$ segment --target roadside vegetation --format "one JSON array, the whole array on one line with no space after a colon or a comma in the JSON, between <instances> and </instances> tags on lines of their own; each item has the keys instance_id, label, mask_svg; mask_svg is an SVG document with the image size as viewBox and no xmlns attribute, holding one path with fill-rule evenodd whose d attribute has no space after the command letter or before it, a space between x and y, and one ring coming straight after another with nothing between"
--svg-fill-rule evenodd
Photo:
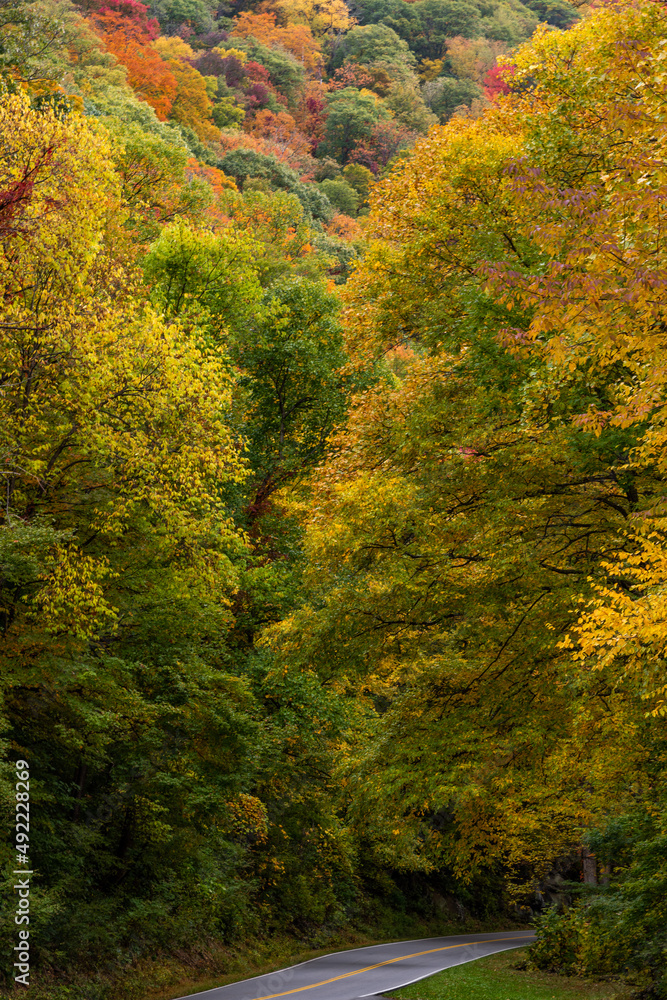
<instances>
[{"instance_id":1,"label":"roadside vegetation","mask_svg":"<svg viewBox=\"0 0 667 1000\"><path fill-rule=\"evenodd\" d=\"M617 983L607 983L526 970L526 951L522 950L502 953L447 970L389 995L397 1000L626 1000L630 995L627 988Z\"/></svg>"}]
</instances>

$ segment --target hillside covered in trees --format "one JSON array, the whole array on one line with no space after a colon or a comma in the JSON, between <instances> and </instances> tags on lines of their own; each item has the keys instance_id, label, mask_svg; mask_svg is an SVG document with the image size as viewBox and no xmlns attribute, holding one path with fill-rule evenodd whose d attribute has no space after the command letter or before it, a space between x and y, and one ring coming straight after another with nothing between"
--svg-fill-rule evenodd
<instances>
[{"instance_id":1,"label":"hillside covered in trees","mask_svg":"<svg viewBox=\"0 0 667 1000\"><path fill-rule=\"evenodd\" d=\"M345 929L398 937L409 927L539 920L536 966L579 974L624 976L643 998L667 996L666 464L667 390L665 192L667 12L657 0L614 0L576 9L564 0L242 0L210 6L205 0L0 1L0 261L3 305L0 326L0 599L5 889L2 898L3 975L13 984L15 868L30 859L30 958L40 999L116 1000L134 963L175 953L194 966L209 945L282 934L321 947ZM27 761L32 811L29 838L15 834L16 761Z\"/></svg>"}]
</instances>

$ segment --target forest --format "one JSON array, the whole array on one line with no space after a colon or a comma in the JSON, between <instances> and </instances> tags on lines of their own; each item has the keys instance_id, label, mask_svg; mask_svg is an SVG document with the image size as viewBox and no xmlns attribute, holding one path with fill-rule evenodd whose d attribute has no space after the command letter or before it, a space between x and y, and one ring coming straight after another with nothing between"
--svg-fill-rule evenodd
<instances>
[{"instance_id":1,"label":"forest","mask_svg":"<svg viewBox=\"0 0 667 1000\"><path fill-rule=\"evenodd\" d=\"M3 815L2 996L15 996L16 870L30 872L31 986L35 1000L126 1000L133 968L174 955L195 968L214 947L280 936L322 947L346 932L405 938L416 928L538 926L533 966L575 975L622 977L640 998L667 998L667 9L653 0L281 0L0 0L0 626L0 793ZM18 776L30 783L31 831L18 834Z\"/></svg>"}]
</instances>

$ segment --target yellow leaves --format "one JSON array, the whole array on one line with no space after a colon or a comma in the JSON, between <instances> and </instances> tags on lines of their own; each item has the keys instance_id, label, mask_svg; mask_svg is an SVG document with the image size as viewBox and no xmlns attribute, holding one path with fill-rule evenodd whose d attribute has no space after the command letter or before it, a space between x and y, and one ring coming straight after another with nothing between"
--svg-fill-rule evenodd
<instances>
[{"instance_id":1,"label":"yellow leaves","mask_svg":"<svg viewBox=\"0 0 667 1000\"><path fill-rule=\"evenodd\" d=\"M166 517L187 509L204 509L217 505L214 482L241 476L241 464L223 416L231 402L231 381L226 360L219 350L201 347L189 341L177 327L167 328L152 310L130 303L79 316L68 309L54 309L43 319L53 325L51 334L42 334L38 349L32 350L30 372L33 388L30 408L19 413L15 409L18 394L10 393L4 399L5 416L0 438L10 447L30 447L30 458L21 465L40 481L49 474L58 433L66 444L66 455L113 470L119 493L102 491L96 504L98 528L117 532L137 505L147 502ZM22 336L12 337L4 333L4 363L19 368L24 345ZM62 366L63 351L68 365Z\"/></svg>"},{"instance_id":2,"label":"yellow leaves","mask_svg":"<svg viewBox=\"0 0 667 1000\"><path fill-rule=\"evenodd\" d=\"M83 554L73 545L60 545L55 552L54 565L47 577L40 582L40 587L32 603L38 608L42 625L51 633L72 635L80 639L91 638L101 630L113 630L117 612L105 601L103 581L111 575L107 560L103 558L96 559Z\"/></svg>"},{"instance_id":3,"label":"yellow leaves","mask_svg":"<svg viewBox=\"0 0 667 1000\"><path fill-rule=\"evenodd\" d=\"M307 24L316 38L328 35L340 34L348 30L355 22L344 0L276 0L275 6L290 24Z\"/></svg>"},{"instance_id":4,"label":"yellow leaves","mask_svg":"<svg viewBox=\"0 0 667 1000\"><path fill-rule=\"evenodd\" d=\"M662 53L665 16L654 4L602 7L567 33L540 30L517 55L518 81L530 78L530 89L510 96L505 104L476 122L455 122L434 132L417 146L413 157L375 188L369 231L374 239L363 265L356 272L347 294L365 303L360 311L348 311L351 347L373 339L379 348L411 334L429 302L437 302L438 318L445 330L462 311L461 288L481 282L499 303L521 306L533 316L526 330L499 330L499 341L518 355L544 351L553 366L569 375L597 363L600 372L617 363L627 367L629 388L616 394L615 407L599 417L591 410L578 422L598 435L604 426L628 427L654 415L643 442L642 457L666 467L663 403L667 366L663 294L666 264L663 242L664 160L655 155L667 140L661 107L655 96L660 88L651 54ZM565 170L570 155L575 176L582 143L600 172L569 188L551 179ZM650 83L637 99L635 90L638 65ZM609 137L622 134L627 141L621 158ZM519 247L527 248L538 273L529 273ZM629 99L618 100L627 87Z\"/></svg>"},{"instance_id":5,"label":"yellow leaves","mask_svg":"<svg viewBox=\"0 0 667 1000\"><path fill-rule=\"evenodd\" d=\"M232 46L227 46L225 47L215 47L212 51L222 57L223 59L232 55L242 66L248 61L248 55L245 51L237 49Z\"/></svg>"},{"instance_id":6,"label":"yellow leaves","mask_svg":"<svg viewBox=\"0 0 667 1000\"><path fill-rule=\"evenodd\" d=\"M221 499L221 484L241 481L245 474L241 449L228 423L233 377L227 356L219 346L203 343L193 331L165 323L144 301L141 280L116 258L126 248L118 245L111 212L119 206L118 187L104 130L74 115L62 119L31 109L22 97L4 98L0 127L0 165L6 189L19 192L0 212L1 278L5 308L1 331L0 460L7 513L22 520L47 503L59 525L67 524L71 542L58 548L54 565L42 579L35 606L45 630L87 638L113 627L114 611L104 598L110 577L105 562L76 548L88 538L102 540L112 549L133 523L144 522L144 542L172 562L170 599L183 600L193 591L193 564L198 568L196 587L206 600L216 600L222 621L235 580L224 546L243 547L243 537L232 524ZM199 536L210 532L216 539L209 552L199 550Z\"/></svg>"},{"instance_id":7,"label":"yellow leaves","mask_svg":"<svg viewBox=\"0 0 667 1000\"><path fill-rule=\"evenodd\" d=\"M541 30L519 56L518 81L528 84L483 118L437 128L373 190L369 251L347 288L347 339L361 361L374 352L386 380L360 396L313 485L312 506L298 511L307 524L307 574L312 599L269 637L284 661L329 671L340 657L375 697L392 700L369 742L347 771L364 791L370 829L381 827L382 850L422 861L428 837L462 873L478 860L541 864L571 842L574 830L624 796L642 768L644 713L661 718L667 699L664 666L667 649L667 523L658 520L667 462L667 346L664 211L664 108L636 85L637 67L652 81L650 55L664 39L665 16L655 4L600 6L589 21L567 33ZM424 822L424 803L454 803L455 835L432 830ZM654 509L643 513L655 534L640 531L636 508L648 494ZM591 604L588 573L608 578ZM414 354L400 366L390 352L407 343ZM639 465L646 477L635 490L631 473Z\"/></svg>"},{"instance_id":8,"label":"yellow leaves","mask_svg":"<svg viewBox=\"0 0 667 1000\"><path fill-rule=\"evenodd\" d=\"M596 671L606 671L620 689L630 685L646 705L646 714L656 717L665 714L664 664L667 648L667 551L665 544L666 523L663 519L652 519L646 532L629 537L628 542L633 545L633 551L618 556L615 562L604 565L610 578L618 580L617 586L596 584L597 597L587 605L571 634L561 643L561 647L573 649L573 657Z\"/></svg>"},{"instance_id":9,"label":"yellow leaves","mask_svg":"<svg viewBox=\"0 0 667 1000\"><path fill-rule=\"evenodd\" d=\"M441 74L444 63L444 59L429 60L431 59L423 59L419 68L419 75L422 80L426 81L430 81L437 78Z\"/></svg>"},{"instance_id":10,"label":"yellow leaves","mask_svg":"<svg viewBox=\"0 0 667 1000\"><path fill-rule=\"evenodd\" d=\"M0 280L11 296L5 307L10 309L9 322L12 310L21 307L15 298L38 286L42 288L42 296L47 298L64 279L84 293L88 271L100 245L106 215L117 205L119 188L109 161L109 145L103 130L74 112L61 120L50 108L36 113L21 93L0 99L0 186L6 194L0 217L0 237L4 244L4 253L0 259Z\"/></svg>"},{"instance_id":11,"label":"yellow leaves","mask_svg":"<svg viewBox=\"0 0 667 1000\"><path fill-rule=\"evenodd\" d=\"M667 685L663 685L662 687L658 687L653 693L655 704L648 714L654 718L658 718L667 716Z\"/></svg>"},{"instance_id":12,"label":"yellow leaves","mask_svg":"<svg viewBox=\"0 0 667 1000\"><path fill-rule=\"evenodd\" d=\"M423 312L433 301L444 317L459 310L462 290L466 282L482 283L483 277L475 274L482 252L508 248L506 234L514 228L515 211L509 200L504 170L510 158L521 153L522 136L514 124L503 134L504 119L496 111L479 120L450 122L445 126L431 130L428 137L418 143L411 158L400 163L387 178L374 186L366 231L371 241L362 265L355 271L345 296L364 305L354 314L349 311L349 346L356 351L370 343L385 348L409 337Z\"/></svg>"},{"instance_id":13,"label":"yellow leaves","mask_svg":"<svg viewBox=\"0 0 667 1000\"><path fill-rule=\"evenodd\" d=\"M220 141L220 130L214 126L211 117L213 104L209 97L204 77L187 62L179 60L170 60L168 65L177 82L177 89L171 111L171 118L192 129L203 141Z\"/></svg>"},{"instance_id":14,"label":"yellow leaves","mask_svg":"<svg viewBox=\"0 0 667 1000\"><path fill-rule=\"evenodd\" d=\"M587 366L596 356L609 364L619 361L634 371L640 383L655 382L655 375L643 369L648 353L661 369L665 343L654 335L662 326L663 306L659 291L664 281L664 249L661 245L664 166L655 155L656 142L662 146L666 137L657 95L660 86L656 78L638 94L636 88L639 65L647 85L657 67L652 58L663 41L665 17L653 4L624 4L600 8L566 33L540 31L516 56L519 83L528 78L539 88L539 98L514 95L510 102L516 121L530 137L530 148L539 152L539 165L532 162L515 183L516 203L528 209L526 220L532 241L553 259L538 280L514 286L523 303L536 312L530 330L544 337L554 362L569 368ZM596 169L585 179L564 190L550 179L554 171L566 170L567 158L580 156L584 147ZM607 137L624 136L623 156ZM497 276L491 283L496 293L504 286ZM534 215L529 219L532 200Z\"/></svg>"},{"instance_id":15,"label":"yellow leaves","mask_svg":"<svg viewBox=\"0 0 667 1000\"><path fill-rule=\"evenodd\" d=\"M227 804L232 817L232 829L237 836L249 839L253 842L259 844L267 842L269 823L266 807L257 797L241 792L235 800Z\"/></svg>"},{"instance_id":16,"label":"yellow leaves","mask_svg":"<svg viewBox=\"0 0 667 1000\"><path fill-rule=\"evenodd\" d=\"M161 36L153 42L153 46L160 55L166 60L180 60L182 61L194 58L194 51L184 40L177 36Z\"/></svg>"}]
</instances>

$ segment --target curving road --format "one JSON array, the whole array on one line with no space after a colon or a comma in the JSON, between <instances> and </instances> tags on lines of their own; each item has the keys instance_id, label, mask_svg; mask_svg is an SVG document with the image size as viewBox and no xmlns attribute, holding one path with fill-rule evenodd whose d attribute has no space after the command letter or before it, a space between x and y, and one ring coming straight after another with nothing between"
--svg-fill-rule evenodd
<instances>
[{"instance_id":1,"label":"curving road","mask_svg":"<svg viewBox=\"0 0 667 1000\"><path fill-rule=\"evenodd\" d=\"M276 972L188 996L187 1000L274 1000L281 997L290 1000L355 1000L372 997L422 979L442 970L502 951L527 945L535 939L531 931L505 932L451 936L390 943L355 949L323 956Z\"/></svg>"}]
</instances>

